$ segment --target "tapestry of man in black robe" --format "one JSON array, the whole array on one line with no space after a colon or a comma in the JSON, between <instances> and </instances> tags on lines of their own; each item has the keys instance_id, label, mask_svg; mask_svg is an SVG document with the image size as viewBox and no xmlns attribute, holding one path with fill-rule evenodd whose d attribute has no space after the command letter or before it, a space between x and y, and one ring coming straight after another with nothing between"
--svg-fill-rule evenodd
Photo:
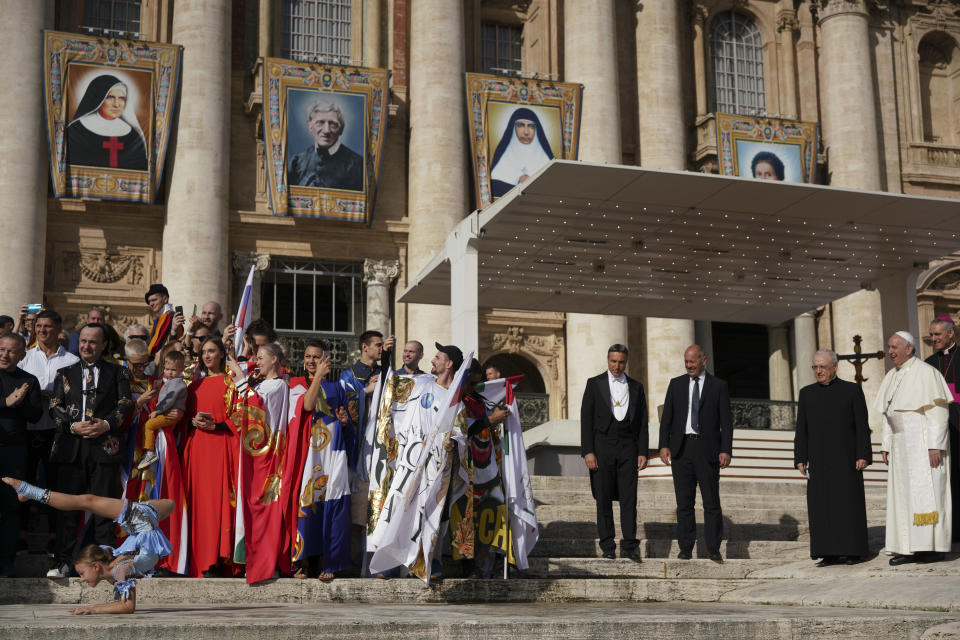
<instances>
[{"instance_id":1,"label":"tapestry of man in black robe","mask_svg":"<svg viewBox=\"0 0 960 640\"><path fill-rule=\"evenodd\" d=\"M949 438L950 484L953 508L952 541L956 542L960 541L960 405L953 401L949 408ZM924 361L938 369L944 377L951 389L955 394L960 383L960 357L957 353L960 349L956 345L952 345L948 350L935 353Z\"/></svg>"},{"instance_id":2,"label":"tapestry of man in black robe","mask_svg":"<svg viewBox=\"0 0 960 640\"><path fill-rule=\"evenodd\" d=\"M318 187L359 191L363 189L363 157L342 144L332 155L325 148L311 147L293 156L288 163L287 182L289 186Z\"/></svg>"},{"instance_id":3,"label":"tapestry of man in black robe","mask_svg":"<svg viewBox=\"0 0 960 640\"><path fill-rule=\"evenodd\" d=\"M806 462L809 474L807 498L810 535L810 554L812 558L839 556L867 556L869 551L863 473L856 470L856 461L861 458L871 462L871 447L867 408L860 385L835 378L827 384L814 383L800 390L793 465Z\"/></svg>"}]
</instances>

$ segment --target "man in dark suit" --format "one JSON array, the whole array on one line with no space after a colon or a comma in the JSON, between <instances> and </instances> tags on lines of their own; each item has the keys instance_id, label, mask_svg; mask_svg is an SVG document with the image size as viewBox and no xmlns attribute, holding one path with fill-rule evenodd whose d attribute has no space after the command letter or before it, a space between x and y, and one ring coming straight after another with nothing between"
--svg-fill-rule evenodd
<instances>
[{"instance_id":1,"label":"man in dark suit","mask_svg":"<svg viewBox=\"0 0 960 640\"><path fill-rule=\"evenodd\" d=\"M588 380L583 396L581 410L581 453L590 472L591 485L597 505L597 520L599 540L603 558L614 559L616 550L612 500L619 500L621 520L621 556L640 561L639 541L636 537L637 515L637 471L647 467L648 425L646 400L642 384L624 375L628 352L624 345L616 344L608 349L608 371Z\"/></svg>"},{"instance_id":2,"label":"man in dark suit","mask_svg":"<svg viewBox=\"0 0 960 640\"><path fill-rule=\"evenodd\" d=\"M692 345L683 353L687 374L672 379L668 387L661 420L659 441L660 457L664 464L671 465L677 503L679 559L691 559L696 536L696 522L694 512L697 485L699 485L704 509L704 533L710 559L722 564L720 549L722 533L722 513L719 494L719 470L730 465L732 450L732 419L728 388L726 382L705 372L706 358L700 345Z\"/></svg>"},{"instance_id":3,"label":"man in dark suit","mask_svg":"<svg viewBox=\"0 0 960 640\"><path fill-rule=\"evenodd\" d=\"M57 466L57 491L73 494L87 493L108 497L120 498L120 470L126 450L123 421L133 408L128 369L108 362L101 358L106 344L106 334L102 325L89 323L81 329L79 336L80 361L57 372L50 404L50 414L57 426L50 461ZM56 578L68 576L71 559L78 542L77 526L81 511L58 512L56 537L55 566L47 575ZM107 518L92 516L92 524L95 543L114 546L116 540L113 522Z\"/></svg>"}]
</instances>

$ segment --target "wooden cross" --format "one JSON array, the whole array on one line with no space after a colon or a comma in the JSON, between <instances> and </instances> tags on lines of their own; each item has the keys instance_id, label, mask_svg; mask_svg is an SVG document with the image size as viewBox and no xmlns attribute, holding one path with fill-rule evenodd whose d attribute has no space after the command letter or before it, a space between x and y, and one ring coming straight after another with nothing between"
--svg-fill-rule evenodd
<instances>
[{"instance_id":1,"label":"wooden cross","mask_svg":"<svg viewBox=\"0 0 960 640\"><path fill-rule=\"evenodd\" d=\"M884 356L883 350L868 354L862 354L862 350L861 343L863 338L859 335L853 336L854 346L854 354L838 355L838 360L843 360L850 361L855 368L855 380L861 387L863 383L869 379L864 378L862 374L862 367L868 360L874 358L883 360Z\"/></svg>"}]
</instances>

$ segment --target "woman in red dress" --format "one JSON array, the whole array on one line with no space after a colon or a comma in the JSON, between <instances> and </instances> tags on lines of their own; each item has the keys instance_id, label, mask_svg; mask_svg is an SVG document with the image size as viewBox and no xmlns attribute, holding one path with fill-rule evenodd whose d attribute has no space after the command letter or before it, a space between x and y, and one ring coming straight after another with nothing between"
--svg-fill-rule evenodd
<instances>
[{"instance_id":1,"label":"woman in red dress","mask_svg":"<svg viewBox=\"0 0 960 640\"><path fill-rule=\"evenodd\" d=\"M226 352L221 339L210 337L201 345L201 363L198 369L202 376L196 377L188 389L186 416L188 431L183 454L183 462L189 523L189 575L194 577L222 575L224 567L230 565L233 552L236 499L236 482L240 441L237 430L231 418L237 393L232 380L224 371Z\"/></svg>"}]
</instances>

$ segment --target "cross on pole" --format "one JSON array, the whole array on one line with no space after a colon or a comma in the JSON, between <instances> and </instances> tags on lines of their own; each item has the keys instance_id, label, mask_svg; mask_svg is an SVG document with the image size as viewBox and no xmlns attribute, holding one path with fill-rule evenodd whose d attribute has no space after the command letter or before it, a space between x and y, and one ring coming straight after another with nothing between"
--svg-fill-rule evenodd
<instances>
[{"instance_id":1,"label":"cross on pole","mask_svg":"<svg viewBox=\"0 0 960 640\"><path fill-rule=\"evenodd\" d=\"M859 335L853 336L854 350L854 354L838 355L838 360L843 360L850 361L855 368L855 380L861 387L863 383L869 379L864 378L862 374L862 367L868 360L874 358L883 360L884 352L880 350L876 352L867 354L862 354L862 350L861 343L863 338Z\"/></svg>"}]
</instances>

